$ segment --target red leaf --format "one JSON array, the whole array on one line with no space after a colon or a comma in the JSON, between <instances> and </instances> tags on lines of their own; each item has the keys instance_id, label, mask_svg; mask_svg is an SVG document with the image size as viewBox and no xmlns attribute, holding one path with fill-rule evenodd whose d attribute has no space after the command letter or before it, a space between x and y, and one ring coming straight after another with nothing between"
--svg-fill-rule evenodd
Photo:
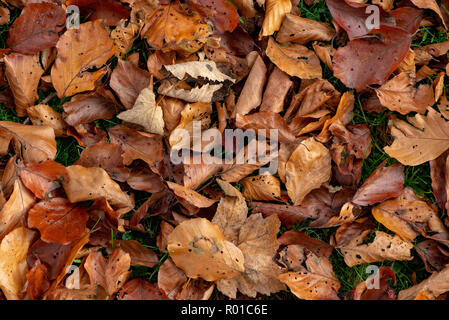
<instances>
[{"instance_id":1,"label":"red leaf","mask_svg":"<svg viewBox=\"0 0 449 320\"><path fill-rule=\"evenodd\" d=\"M23 10L20 16L14 22L9 31L9 36L6 44L14 51L26 54L35 54L45 48L55 46L59 38L59 33L64 28L65 20L65 12L61 7L55 4L46 3L32 3L27 5Z\"/></svg>"},{"instance_id":2,"label":"red leaf","mask_svg":"<svg viewBox=\"0 0 449 320\"><path fill-rule=\"evenodd\" d=\"M407 31L412 34L416 32L420 25L421 21L423 17L423 11L415 8L409 7L403 7L390 11L390 12L394 17L396 21L396 27L400 28Z\"/></svg>"},{"instance_id":3,"label":"red leaf","mask_svg":"<svg viewBox=\"0 0 449 320\"><path fill-rule=\"evenodd\" d=\"M60 183L63 179L67 179L67 176L65 167L58 163L52 160L48 160L41 163L28 163L25 167L20 169L20 175L21 179L25 186L39 198L44 199L49 197L49 193L56 189L60 187Z\"/></svg>"},{"instance_id":4,"label":"red leaf","mask_svg":"<svg viewBox=\"0 0 449 320\"><path fill-rule=\"evenodd\" d=\"M48 242L56 242L64 245L69 243L82 237L85 233L86 223L88 219L88 215L85 207L68 202L68 200L63 198L54 198L48 201L41 201L31 208L28 214L28 224L30 228L37 228L41 233L41 240Z\"/></svg>"},{"instance_id":5,"label":"red leaf","mask_svg":"<svg viewBox=\"0 0 449 320\"><path fill-rule=\"evenodd\" d=\"M330 11L335 22L343 28L348 34L350 40L363 36L369 33L371 30L366 27L366 22L371 14L365 12L367 5L368 4L348 3L343 0L326 0L326 3ZM380 15L380 25L395 26L395 19L388 13L379 7Z\"/></svg>"},{"instance_id":6,"label":"red leaf","mask_svg":"<svg viewBox=\"0 0 449 320\"><path fill-rule=\"evenodd\" d=\"M218 31L222 33L226 31L232 32L238 25L239 21L239 16L236 7L229 2L225 0L191 0L187 1L204 17L211 17L214 24Z\"/></svg>"},{"instance_id":7,"label":"red leaf","mask_svg":"<svg viewBox=\"0 0 449 320\"><path fill-rule=\"evenodd\" d=\"M398 66L407 54L411 43L412 37L408 32L398 28L386 26L381 26L379 30L374 30L363 38L350 41L346 46L338 49L333 59L334 69L334 74L338 78L349 88L354 88L359 91L372 84L383 84Z\"/></svg>"}]
</instances>

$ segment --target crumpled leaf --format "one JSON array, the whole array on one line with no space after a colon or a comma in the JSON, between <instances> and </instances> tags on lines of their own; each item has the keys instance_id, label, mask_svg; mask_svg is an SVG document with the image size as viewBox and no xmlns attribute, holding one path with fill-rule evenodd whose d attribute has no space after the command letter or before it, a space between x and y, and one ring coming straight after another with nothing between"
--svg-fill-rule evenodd
<instances>
[{"instance_id":1,"label":"crumpled leaf","mask_svg":"<svg viewBox=\"0 0 449 320\"><path fill-rule=\"evenodd\" d=\"M188 277L196 279L201 278L210 281L235 277L241 272L245 270L244 263L244 257L241 251L233 244L226 239L218 227L207 220L203 218L195 218L183 222L178 225L168 237L168 243L167 248L169 253L175 264L185 272Z\"/></svg>"},{"instance_id":2,"label":"crumpled leaf","mask_svg":"<svg viewBox=\"0 0 449 320\"><path fill-rule=\"evenodd\" d=\"M381 266L377 272L374 278L359 283L354 290L353 295L354 300L396 300L396 296L393 290L389 286L388 279L391 278L395 286L396 282L396 277L394 271L389 267ZM376 281L378 281L378 287L376 287Z\"/></svg>"},{"instance_id":3,"label":"crumpled leaf","mask_svg":"<svg viewBox=\"0 0 449 320\"><path fill-rule=\"evenodd\" d=\"M290 156L285 168L286 176L286 186L289 197L295 205L299 205L307 194L314 189L318 188L322 185L328 182L331 176L331 158L329 150L322 144L318 142L312 137L300 143Z\"/></svg>"},{"instance_id":4,"label":"crumpled leaf","mask_svg":"<svg viewBox=\"0 0 449 320\"><path fill-rule=\"evenodd\" d=\"M0 134L1 138L7 141L13 140L16 150L20 153L26 163L31 162L39 162L50 159L54 159L56 155L56 145L55 136L53 128L46 126L39 126L25 125L18 123L7 121L0 121Z\"/></svg>"},{"instance_id":5,"label":"crumpled leaf","mask_svg":"<svg viewBox=\"0 0 449 320\"><path fill-rule=\"evenodd\" d=\"M206 208L209 207L215 203L215 200L209 199L196 192L191 189L188 188L169 181L167 181L167 184L170 189L179 197L185 200L196 207L202 208Z\"/></svg>"},{"instance_id":6,"label":"crumpled leaf","mask_svg":"<svg viewBox=\"0 0 449 320\"><path fill-rule=\"evenodd\" d=\"M53 198L47 201L42 201L33 206L28 213L28 228L37 228L40 232L42 240L48 242L54 242L65 245L79 239L84 235L86 227L86 223L88 219L88 215L86 209L83 205L72 204L66 198Z\"/></svg>"},{"instance_id":7,"label":"crumpled leaf","mask_svg":"<svg viewBox=\"0 0 449 320\"><path fill-rule=\"evenodd\" d=\"M283 20L286 15L290 12L292 8L292 4L290 0L266 0L265 9L265 16L262 27L259 37L268 36L272 35L274 32L278 31L281 26Z\"/></svg>"},{"instance_id":8,"label":"crumpled leaf","mask_svg":"<svg viewBox=\"0 0 449 320\"><path fill-rule=\"evenodd\" d=\"M262 102L259 109L261 112L266 111L276 112L278 113L282 111L284 107L284 101L289 91L293 84L289 77L286 73L275 67L268 78L267 84L263 95Z\"/></svg>"},{"instance_id":9,"label":"crumpled leaf","mask_svg":"<svg viewBox=\"0 0 449 320\"><path fill-rule=\"evenodd\" d=\"M152 90L148 88L144 88L140 93L132 109L123 112L117 115L119 119L142 126L146 132L164 135L164 122L163 113L161 107L156 104L155 96Z\"/></svg>"},{"instance_id":10,"label":"crumpled leaf","mask_svg":"<svg viewBox=\"0 0 449 320\"><path fill-rule=\"evenodd\" d=\"M291 76L295 76L302 79L313 79L322 77L322 71L319 59L317 57L314 52L299 44L292 44L288 46L281 46L278 44L270 37L268 41L268 45L266 50L266 54L275 65Z\"/></svg>"},{"instance_id":11,"label":"crumpled leaf","mask_svg":"<svg viewBox=\"0 0 449 320\"><path fill-rule=\"evenodd\" d=\"M387 228L392 231L406 241L415 239L420 234L425 235L427 231L442 232L446 232L446 231L435 210L423 201L417 200L413 201L401 200L388 200L373 208L372 210L372 214L377 221L381 223Z\"/></svg>"},{"instance_id":12,"label":"crumpled leaf","mask_svg":"<svg viewBox=\"0 0 449 320\"><path fill-rule=\"evenodd\" d=\"M28 267L26 261L26 256L30 245L36 233L23 227L18 227L4 237L0 244L0 255L3 259L0 259L0 288L8 300L19 300L20 298L19 294L25 284Z\"/></svg>"},{"instance_id":13,"label":"crumpled leaf","mask_svg":"<svg viewBox=\"0 0 449 320\"><path fill-rule=\"evenodd\" d=\"M96 20L92 22L87 22L80 25L79 29L74 28L66 31L60 38L56 45L58 52L56 59L51 71L51 76L52 82L59 98L70 96L85 91L91 90L95 88L95 82L105 73L105 69L101 68L114 53L116 49L114 43L109 37L109 32L103 25L101 20ZM100 69L91 73L87 70L93 67L100 68Z\"/></svg>"},{"instance_id":14,"label":"crumpled leaf","mask_svg":"<svg viewBox=\"0 0 449 320\"><path fill-rule=\"evenodd\" d=\"M164 65L165 70L166 69L177 78L180 80L184 79L187 74L194 78L202 77L211 81L218 82L223 82L227 80L233 82L234 82L234 79L222 73L217 67L215 61L205 60L200 61L193 61L168 65Z\"/></svg>"},{"instance_id":15,"label":"crumpled leaf","mask_svg":"<svg viewBox=\"0 0 449 320\"><path fill-rule=\"evenodd\" d=\"M429 107L426 117L420 114L416 114L415 117L408 117L410 124L394 117L390 118L389 125L394 140L392 145L384 147L385 152L391 157L395 158L404 165L415 166L430 160L434 160L449 148L449 123L442 118L440 113Z\"/></svg>"},{"instance_id":16,"label":"crumpled leaf","mask_svg":"<svg viewBox=\"0 0 449 320\"><path fill-rule=\"evenodd\" d=\"M157 264L159 260L155 252L145 247L136 240L116 240L111 243L115 246L112 248L119 248L121 249L130 255L131 260L130 264L133 266L136 265L140 265L145 266L150 268Z\"/></svg>"},{"instance_id":17,"label":"crumpled leaf","mask_svg":"<svg viewBox=\"0 0 449 320\"><path fill-rule=\"evenodd\" d=\"M67 125L64 121L61 113L60 113L55 110L50 106L44 104L40 104L27 108L27 113L33 125L40 126L45 125L43 126L48 126L54 129L55 135L57 137L63 137L66 135Z\"/></svg>"}]
</instances>

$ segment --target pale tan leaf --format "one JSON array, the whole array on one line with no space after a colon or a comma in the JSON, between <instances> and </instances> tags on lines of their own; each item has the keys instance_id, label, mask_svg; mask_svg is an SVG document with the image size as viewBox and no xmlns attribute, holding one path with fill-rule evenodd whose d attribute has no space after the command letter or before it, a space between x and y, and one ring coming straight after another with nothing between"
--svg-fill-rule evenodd
<instances>
[{"instance_id":1,"label":"pale tan leaf","mask_svg":"<svg viewBox=\"0 0 449 320\"><path fill-rule=\"evenodd\" d=\"M260 34L260 38L264 36L270 36L275 32L279 30L286 14L290 12L292 8L291 0L266 0L265 7L265 16Z\"/></svg>"}]
</instances>

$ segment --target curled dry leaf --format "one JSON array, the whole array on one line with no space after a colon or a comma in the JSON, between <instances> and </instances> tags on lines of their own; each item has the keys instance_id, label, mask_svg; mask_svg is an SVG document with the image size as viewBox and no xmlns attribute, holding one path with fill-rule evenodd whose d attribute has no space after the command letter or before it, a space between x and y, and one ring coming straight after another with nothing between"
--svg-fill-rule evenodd
<instances>
[{"instance_id":1,"label":"curled dry leaf","mask_svg":"<svg viewBox=\"0 0 449 320\"><path fill-rule=\"evenodd\" d=\"M79 28L73 28L68 30L61 36L56 45L58 52L56 59L51 71L51 79L59 98L70 96L84 91L93 90L95 87L95 82L105 73L105 69L101 68L114 53L115 49L114 43L109 37L109 32L103 25L101 20L94 21L81 24ZM87 70L94 67L101 69L91 73Z\"/></svg>"},{"instance_id":2,"label":"curled dry leaf","mask_svg":"<svg viewBox=\"0 0 449 320\"><path fill-rule=\"evenodd\" d=\"M318 188L322 185L328 182L331 176L331 157L328 149L322 144L318 142L312 137L305 140L298 145L289 158L285 166L286 184L288 195L295 205L299 205L307 194L314 189Z\"/></svg>"},{"instance_id":3,"label":"curled dry leaf","mask_svg":"<svg viewBox=\"0 0 449 320\"><path fill-rule=\"evenodd\" d=\"M262 28L260 33L260 37L266 36L270 36L280 28L285 16L290 12L292 8L292 4L290 0L266 0L265 6L266 6L265 12L265 16L263 22Z\"/></svg>"},{"instance_id":4,"label":"curled dry leaf","mask_svg":"<svg viewBox=\"0 0 449 320\"><path fill-rule=\"evenodd\" d=\"M377 221L381 223L387 228L392 231L406 241L415 239L420 234L425 235L427 231L433 231L438 233L446 231L435 210L423 201L417 200L413 201L401 200L390 200L382 203L372 209L372 214Z\"/></svg>"},{"instance_id":5,"label":"curled dry leaf","mask_svg":"<svg viewBox=\"0 0 449 320\"><path fill-rule=\"evenodd\" d=\"M26 258L28 250L36 233L23 227L18 227L6 235L0 243L0 255L3 259L0 259L0 288L8 300L18 300L20 299L19 295L25 283L28 269Z\"/></svg>"},{"instance_id":6,"label":"curled dry leaf","mask_svg":"<svg viewBox=\"0 0 449 320\"><path fill-rule=\"evenodd\" d=\"M226 239L218 227L207 220L203 218L195 218L183 222L178 225L168 237L168 251L175 264L185 272L188 277L196 279L201 278L210 281L235 277L245 270L244 263L244 257L240 249Z\"/></svg>"},{"instance_id":7,"label":"curled dry leaf","mask_svg":"<svg viewBox=\"0 0 449 320\"><path fill-rule=\"evenodd\" d=\"M42 241L50 242L54 242L65 245L81 238L84 234L88 217L86 208L82 205L73 204L64 198L53 198L47 201L42 201L33 206L28 213L28 227L39 229Z\"/></svg>"},{"instance_id":8,"label":"curled dry leaf","mask_svg":"<svg viewBox=\"0 0 449 320\"><path fill-rule=\"evenodd\" d=\"M317 57L314 52L299 44L294 44L283 46L279 45L271 36L268 41L268 45L266 50L266 54L277 67L291 76L295 76L302 79L314 79L322 77L322 71L319 59Z\"/></svg>"},{"instance_id":9,"label":"curled dry leaf","mask_svg":"<svg viewBox=\"0 0 449 320\"><path fill-rule=\"evenodd\" d=\"M394 286L396 283L396 277L394 271L389 267L381 266L377 272L377 273L374 279L366 280L358 284L354 290L353 295L354 300L396 300L396 296L393 290L389 286L388 279L392 278ZM375 281L378 281L376 286Z\"/></svg>"},{"instance_id":10,"label":"curled dry leaf","mask_svg":"<svg viewBox=\"0 0 449 320\"><path fill-rule=\"evenodd\" d=\"M152 90L148 88L144 88L140 93L135 102L134 106L129 110L123 112L117 115L119 119L142 126L146 132L162 135L164 134L164 120L163 115L162 108L156 104L155 96Z\"/></svg>"},{"instance_id":11,"label":"curled dry leaf","mask_svg":"<svg viewBox=\"0 0 449 320\"><path fill-rule=\"evenodd\" d=\"M277 67L275 67L271 73L268 79L266 87L263 94L262 103L260 106L260 111L269 111L278 113L282 111L284 107L284 101L289 91L293 84L288 75Z\"/></svg>"},{"instance_id":12,"label":"curled dry leaf","mask_svg":"<svg viewBox=\"0 0 449 320\"><path fill-rule=\"evenodd\" d=\"M194 191L188 188L169 181L167 181L167 184L170 189L175 193L175 195L185 200L190 204L196 207L201 208L207 208L214 204L216 200L209 199Z\"/></svg>"},{"instance_id":13,"label":"curled dry leaf","mask_svg":"<svg viewBox=\"0 0 449 320\"><path fill-rule=\"evenodd\" d=\"M392 117L389 122L389 126L394 140L392 145L384 147L385 152L390 156L396 159L404 165L415 166L430 160L434 160L449 148L449 124L442 118L440 113L436 112L433 108L428 108L428 112L426 116L419 114L408 118L410 124L402 120Z\"/></svg>"},{"instance_id":14,"label":"curled dry leaf","mask_svg":"<svg viewBox=\"0 0 449 320\"><path fill-rule=\"evenodd\" d=\"M139 242L135 240L117 240L113 242L113 248L119 248L130 255L131 260L130 265L140 265L152 268L156 264L157 264L159 260L155 252L145 247Z\"/></svg>"}]
</instances>

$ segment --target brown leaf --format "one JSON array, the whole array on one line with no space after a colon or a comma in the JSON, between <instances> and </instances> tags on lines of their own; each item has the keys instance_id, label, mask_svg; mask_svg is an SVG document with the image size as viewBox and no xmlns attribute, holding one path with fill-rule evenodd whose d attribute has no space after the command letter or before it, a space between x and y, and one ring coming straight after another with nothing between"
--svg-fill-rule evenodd
<instances>
[{"instance_id":1,"label":"brown leaf","mask_svg":"<svg viewBox=\"0 0 449 320\"><path fill-rule=\"evenodd\" d=\"M101 20L94 21L81 24L79 29L69 29L61 36L56 45L58 51L58 55L52 68L51 73L52 82L59 98L70 96L84 91L93 90L95 87L95 82L105 73L105 69L101 68L114 53L116 49L114 43L109 37L109 32L103 25ZM87 70L93 67L100 68L100 69L91 73Z\"/></svg>"},{"instance_id":2,"label":"brown leaf","mask_svg":"<svg viewBox=\"0 0 449 320\"><path fill-rule=\"evenodd\" d=\"M179 2L175 2L168 5L161 5L145 18L145 25L140 36L145 37L149 45L157 49L164 49L164 51L175 50L180 50L181 52L192 53L198 51L206 41L206 39L211 33L211 27L206 24L198 23L199 19L199 15L195 13L191 15L187 15L186 11ZM181 24L183 26L182 30L178 28Z\"/></svg>"},{"instance_id":3,"label":"brown leaf","mask_svg":"<svg viewBox=\"0 0 449 320\"><path fill-rule=\"evenodd\" d=\"M90 253L85 262L84 266L89 275L91 284L99 285L106 289L107 293L111 295L118 291L125 283L130 273L129 271L131 260L130 255L121 249L119 248L113 250L107 261L103 256L101 252Z\"/></svg>"},{"instance_id":4,"label":"brown leaf","mask_svg":"<svg viewBox=\"0 0 449 320\"><path fill-rule=\"evenodd\" d=\"M20 180L15 180L13 192L8 200L1 209L0 214L0 239L7 235L24 217L28 210L32 207L35 202L34 196L24 187Z\"/></svg>"},{"instance_id":5,"label":"brown leaf","mask_svg":"<svg viewBox=\"0 0 449 320\"><path fill-rule=\"evenodd\" d=\"M430 160L434 160L449 148L449 124L442 118L440 113L431 108L428 108L428 114L424 116L420 114L408 118L408 123L393 117L389 120L389 126L391 129L391 134L394 138L393 145L384 147L385 152L391 157L395 158L404 165L415 166L421 164Z\"/></svg>"},{"instance_id":6,"label":"brown leaf","mask_svg":"<svg viewBox=\"0 0 449 320\"><path fill-rule=\"evenodd\" d=\"M425 296L427 300L434 300L440 295L449 291L448 274L449 270L449 266L447 266L439 272L434 272L431 276L417 284L407 289L401 290L398 295L398 300L411 300L418 299L423 296Z\"/></svg>"},{"instance_id":7,"label":"brown leaf","mask_svg":"<svg viewBox=\"0 0 449 320\"><path fill-rule=\"evenodd\" d=\"M418 88L415 88L415 81L412 79L410 74L403 72L388 81L375 91L376 92L381 104L392 111L397 111L402 114L407 114L410 112L424 113L428 107L433 105L435 101L433 91L431 86L424 84L419 85Z\"/></svg>"},{"instance_id":8,"label":"brown leaf","mask_svg":"<svg viewBox=\"0 0 449 320\"><path fill-rule=\"evenodd\" d=\"M399 164L395 164L385 168L385 162L383 162L370 176L357 191L352 200L353 203L363 206L371 205L392 198L398 197L401 193L404 187L404 170L403 166Z\"/></svg>"},{"instance_id":9,"label":"brown leaf","mask_svg":"<svg viewBox=\"0 0 449 320\"><path fill-rule=\"evenodd\" d=\"M282 111L284 107L284 101L289 91L293 84L288 75L277 67L275 67L271 73L268 79L267 84L263 96L262 103L259 110L262 111L267 111L274 112L278 113Z\"/></svg>"},{"instance_id":10,"label":"brown leaf","mask_svg":"<svg viewBox=\"0 0 449 320\"><path fill-rule=\"evenodd\" d=\"M131 261L131 265L140 265L145 266L150 268L157 264L159 260L155 252L145 247L136 240L117 240L113 242L114 246L121 249L130 255Z\"/></svg>"},{"instance_id":11,"label":"brown leaf","mask_svg":"<svg viewBox=\"0 0 449 320\"><path fill-rule=\"evenodd\" d=\"M27 113L33 125L40 126L48 126L54 129L55 135L57 137L64 137L66 133L67 128L67 124L63 120L62 114L56 111L51 107L44 104L40 104L27 108Z\"/></svg>"},{"instance_id":12,"label":"brown leaf","mask_svg":"<svg viewBox=\"0 0 449 320\"><path fill-rule=\"evenodd\" d=\"M288 195L295 205L299 205L307 194L314 189L318 188L322 185L328 182L331 176L331 157L329 151L325 146L318 142L314 138L310 138L301 142L293 152L286 164L286 184Z\"/></svg>"},{"instance_id":13,"label":"brown leaf","mask_svg":"<svg viewBox=\"0 0 449 320\"><path fill-rule=\"evenodd\" d=\"M119 300L169 300L163 291L162 291L154 285L143 279L137 278L129 281L121 288L118 296Z\"/></svg>"},{"instance_id":14,"label":"brown leaf","mask_svg":"<svg viewBox=\"0 0 449 320\"><path fill-rule=\"evenodd\" d=\"M112 142L121 146L124 165L129 165L134 161L132 160L141 159L150 165L150 166L163 159L162 148L162 137L159 135L146 133L132 129L122 125L117 125L108 129L109 134Z\"/></svg>"},{"instance_id":15,"label":"brown leaf","mask_svg":"<svg viewBox=\"0 0 449 320\"><path fill-rule=\"evenodd\" d=\"M54 242L65 245L79 239L84 235L88 216L86 209L83 205L70 204L67 199L61 198L53 198L47 201L42 201L33 206L28 213L28 227L39 229L42 241L50 242Z\"/></svg>"},{"instance_id":16,"label":"brown leaf","mask_svg":"<svg viewBox=\"0 0 449 320\"><path fill-rule=\"evenodd\" d=\"M25 286L27 294L27 299L34 300L42 296L50 287L50 282L47 277L47 271L48 273L47 267L38 260L37 259L32 269L26 274L27 282Z\"/></svg>"},{"instance_id":17,"label":"brown leaf","mask_svg":"<svg viewBox=\"0 0 449 320\"><path fill-rule=\"evenodd\" d=\"M341 246L337 246L340 250L344 257L345 263L350 267L361 264L388 260L392 261L397 260L401 261L404 260L412 260L411 250L414 246L412 244L404 241L398 236L392 236L381 231L375 231L376 236L372 243L366 244L362 244L365 239L372 230L366 230L351 240L346 244Z\"/></svg>"},{"instance_id":18,"label":"brown leaf","mask_svg":"<svg viewBox=\"0 0 449 320\"><path fill-rule=\"evenodd\" d=\"M75 203L80 201L93 200L104 198L121 213L125 213L131 210L134 206L132 198L127 194L121 190L119 185L112 180L104 169L97 167L88 168L78 165L73 165L66 168L68 176L68 181L62 183L65 191L70 202Z\"/></svg>"},{"instance_id":19,"label":"brown leaf","mask_svg":"<svg viewBox=\"0 0 449 320\"><path fill-rule=\"evenodd\" d=\"M266 50L266 54L277 67L291 76L295 76L302 79L313 79L322 77L322 72L319 60L314 52L299 44L292 44L288 46L281 46L278 44L270 37L268 41L268 46Z\"/></svg>"},{"instance_id":20,"label":"brown leaf","mask_svg":"<svg viewBox=\"0 0 449 320\"><path fill-rule=\"evenodd\" d=\"M410 47L412 36L407 32L399 28L381 25L379 29L373 29L369 34L364 37L350 41L345 47L340 47L336 52L333 58L334 69L334 75L342 81L347 87L355 89L359 91L372 84L383 84L406 56ZM372 62L367 65L366 61Z\"/></svg>"},{"instance_id":21,"label":"brown leaf","mask_svg":"<svg viewBox=\"0 0 449 320\"><path fill-rule=\"evenodd\" d=\"M281 245L299 245L313 252L317 257L321 256L329 258L333 250L332 246L322 241L315 238L312 238L303 233L296 230L290 230L283 233L282 236L277 239Z\"/></svg>"},{"instance_id":22,"label":"brown leaf","mask_svg":"<svg viewBox=\"0 0 449 320\"><path fill-rule=\"evenodd\" d=\"M35 54L45 48L54 46L59 38L58 33L63 30L65 22L65 12L61 6L51 3L44 2L42 3L30 3L25 6L20 15L14 22L9 30L7 46L14 51L26 54Z\"/></svg>"},{"instance_id":23,"label":"brown leaf","mask_svg":"<svg viewBox=\"0 0 449 320\"><path fill-rule=\"evenodd\" d=\"M103 20L106 25L112 26L118 25L121 19L128 19L130 15L130 8L127 6L116 0L68 0L65 4L66 6L73 5L79 7L80 13L83 16L88 17L88 21L93 21L99 19Z\"/></svg>"},{"instance_id":24,"label":"brown leaf","mask_svg":"<svg viewBox=\"0 0 449 320\"><path fill-rule=\"evenodd\" d=\"M430 272L441 271L449 262L449 252L442 248L436 241L432 240L425 240L418 243L415 247L416 250L421 259L424 263L427 271Z\"/></svg>"},{"instance_id":25,"label":"brown leaf","mask_svg":"<svg viewBox=\"0 0 449 320\"><path fill-rule=\"evenodd\" d=\"M0 255L3 259L0 259L0 288L8 300L20 300L19 294L25 284L28 267L26 263L26 258L28 250L36 233L23 227L18 227L6 235L0 243Z\"/></svg>"},{"instance_id":26,"label":"brown leaf","mask_svg":"<svg viewBox=\"0 0 449 320\"><path fill-rule=\"evenodd\" d=\"M436 1L434 0L411 0L412 3L419 8L424 9L428 9L434 11L440 18L445 28L447 29L447 27L445 21L438 5Z\"/></svg>"},{"instance_id":27,"label":"brown leaf","mask_svg":"<svg viewBox=\"0 0 449 320\"><path fill-rule=\"evenodd\" d=\"M35 102L38 98L38 94L37 90L40 79L44 71L41 66L38 55L10 54L4 57L5 67L6 65L5 74L14 97L14 101L16 105L17 114L20 116L24 116L26 114L25 110L29 107L33 106Z\"/></svg>"},{"instance_id":28,"label":"brown leaf","mask_svg":"<svg viewBox=\"0 0 449 320\"><path fill-rule=\"evenodd\" d=\"M259 37L261 38L264 36L270 36L280 28L285 16L290 12L292 8L292 4L290 0L266 0L265 16L263 22L262 28Z\"/></svg>"},{"instance_id":29,"label":"brown leaf","mask_svg":"<svg viewBox=\"0 0 449 320\"><path fill-rule=\"evenodd\" d=\"M262 95L264 87L266 80L267 69L261 57L257 53L257 56L246 81L233 112L232 117L234 117L238 113L244 115L248 114L252 110L259 106L262 102Z\"/></svg>"},{"instance_id":30,"label":"brown leaf","mask_svg":"<svg viewBox=\"0 0 449 320\"><path fill-rule=\"evenodd\" d=\"M286 14L285 18L279 31L276 36L276 40L280 43L294 42L302 45L314 40L326 41L330 41L335 35L335 31L326 23L316 21L290 14Z\"/></svg>"},{"instance_id":31,"label":"brown leaf","mask_svg":"<svg viewBox=\"0 0 449 320\"><path fill-rule=\"evenodd\" d=\"M122 150L119 145L112 143L99 142L99 143L89 146L82 151L80 157L74 164L86 167L98 167L102 168L115 180L122 182L127 181L131 171L123 165Z\"/></svg>"},{"instance_id":32,"label":"brown leaf","mask_svg":"<svg viewBox=\"0 0 449 320\"><path fill-rule=\"evenodd\" d=\"M131 109L134 105L139 95L143 89L147 88L150 82L150 74L146 71L136 66L129 61L119 60L117 67L113 71L111 75L110 86L115 91L123 105L124 105L126 109Z\"/></svg>"},{"instance_id":33,"label":"brown leaf","mask_svg":"<svg viewBox=\"0 0 449 320\"><path fill-rule=\"evenodd\" d=\"M244 115L237 112L236 119L236 127L246 130L252 129L253 130L260 135L264 135L268 138L270 138L270 130L277 130L278 134L278 141L286 143L290 143L295 141L295 137L287 125L283 117L277 113L269 111L262 111L248 115Z\"/></svg>"},{"instance_id":34,"label":"brown leaf","mask_svg":"<svg viewBox=\"0 0 449 320\"><path fill-rule=\"evenodd\" d=\"M277 178L271 175L263 174L264 175L251 176L244 179L240 182L243 186L243 195L246 199L250 200L254 200L279 201L281 197L281 193L280 182Z\"/></svg>"},{"instance_id":35,"label":"brown leaf","mask_svg":"<svg viewBox=\"0 0 449 320\"><path fill-rule=\"evenodd\" d=\"M196 279L202 278L208 281L212 281L231 278L237 276L241 272L245 270L243 253L235 245L226 240L219 228L204 218L197 218L184 221L178 225L168 237L168 251L175 264L185 272L188 277Z\"/></svg>"},{"instance_id":36,"label":"brown leaf","mask_svg":"<svg viewBox=\"0 0 449 320\"><path fill-rule=\"evenodd\" d=\"M29 163L20 168L19 174L23 183L29 190L33 192L35 196L41 199L47 199L52 196L52 192L60 187L62 181L67 179L67 176L65 167L54 161L48 160L41 163Z\"/></svg>"},{"instance_id":37,"label":"brown leaf","mask_svg":"<svg viewBox=\"0 0 449 320\"><path fill-rule=\"evenodd\" d=\"M426 231L442 232L446 232L446 231L435 210L423 201L417 200L413 201L401 200L390 200L382 203L372 209L372 214L377 221L393 232L401 237L405 241L413 240L420 234L425 235Z\"/></svg>"},{"instance_id":38,"label":"brown leaf","mask_svg":"<svg viewBox=\"0 0 449 320\"><path fill-rule=\"evenodd\" d=\"M396 277L394 271L389 267L381 266L377 272L374 278L371 278L372 281L367 280L362 282L358 284L354 290L353 295L354 300L396 300L396 296L393 290L389 286L388 279L391 278L395 286L396 282ZM375 281L379 281L376 285ZM377 285L378 287L374 286Z\"/></svg>"},{"instance_id":39,"label":"brown leaf","mask_svg":"<svg viewBox=\"0 0 449 320\"><path fill-rule=\"evenodd\" d=\"M190 204L196 207L201 208L205 208L209 207L215 203L215 200L209 199L203 196L189 188L169 181L167 181L167 184L170 189L175 193L175 195L185 200Z\"/></svg>"},{"instance_id":40,"label":"brown leaf","mask_svg":"<svg viewBox=\"0 0 449 320\"><path fill-rule=\"evenodd\" d=\"M77 95L63 105L64 111L63 116L66 123L72 126L76 126L80 124L93 122L98 119L109 119L113 118L117 111L117 106L111 101L97 93L90 93L86 94L81 94Z\"/></svg>"}]
</instances>

